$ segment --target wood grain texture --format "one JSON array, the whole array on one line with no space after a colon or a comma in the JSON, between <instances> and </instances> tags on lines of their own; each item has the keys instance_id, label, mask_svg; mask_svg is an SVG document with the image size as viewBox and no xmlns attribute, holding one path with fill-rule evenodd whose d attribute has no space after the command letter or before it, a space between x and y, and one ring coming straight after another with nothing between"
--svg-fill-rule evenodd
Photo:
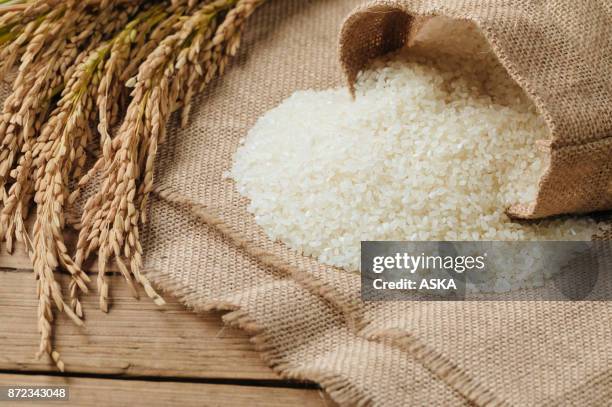
<instances>
[{"instance_id":1,"label":"wood grain texture","mask_svg":"<svg viewBox=\"0 0 612 407\"><path fill-rule=\"evenodd\" d=\"M218 313L195 314L187 310L174 299L165 297L169 304L159 308L142 293L140 301L132 298L122 276L109 276L112 300L110 312L105 314L99 310L97 294L93 291L82 298L85 314L85 326L79 329L62 314L57 315L55 341L57 349L61 354L68 372L75 372L143 376L278 380L279 376L265 365L243 331L223 326ZM36 360L35 355L38 346L36 285L32 272L28 270L0 271L0 370L55 371L55 367L46 359ZM67 288L67 276L62 275L62 285ZM5 265L5 257L0 256L0 265Z\"/></svg>"},{"instance_id":2,"label":"wood grain texture","mask_svg":"<svg viewBox=\"0 0 612 407\"><path fill-rule=\"evenodd\" d=\"M64 405L87 406L111 405L158 406L293 406L323 407L335 405L321 390L301 388L301 383L282 381L279 376L266 366L243 331L224 326L218 313L194 314L172 298L165 296L168 305L159 308L149 300L139 287L141 301L132 297L121 275L108 276L111 287L111 309L107 315L100 311L94 282L91 292L81 298L85 313L85 327L78 328L62 314L57 314L55 344L66 365L67 377L45 375L56 374L56 367L46 359L36 360L35 355L38 346L36 285L29 258L23 246L18 244L12 254L8 254L4 247L0 247L0 342L0 385L68 385L70 389L70 402L18 402L19 406ZM67 286L68 276L60 273L61 285ZM195 383L210 380L227 382L231 384ZM261 380L265 380L266 387L255 386ZM85 375L89 377L70 377L70 374ZM271 387L288 383L289 387ZM26 370L29 374L13 374ZM88 270L95 271L95 263Z\"/></svg>"},{"instance_id":3,"label":"wood grain texture","mask_svg":"<svg viewBox=\"0 0 612 407\"><path fill-rule=\"evenodd\" d=\"M22 243L18 242L14 242L12 252L8 252L4 243L0 244L0 268L3 269L22 269L20 270L32 269L32 262L26 250L26 246ZM77 232L73 230L68 230L64 235L66 245L72 250L75 245L78 238ZM93 272L97 271L97 262L92 258L87 261L84 266L85 271L89 272ZM110 262L107 266L107 271L118 271L114 263ZM31 229L32 217L26 223L28 229Z\"/></svg>"},{"instance_id":4,"label":"wood grain texture","mask_svg":"<svg viewBox=\"0 0 612 407\"><path fill-rule=\"evenodd\" d=\"M333 405L319 390L226 385L216 384L166 382L151 382L135 380L95 379L91 378L59 377L0 374L0 385L58 385L69 386L70 402L59 402L62 405L85 406L166 406L170 405L183 406L248 406L252 407L263 406L291 406L320 407ZM58 402L25 402L20 401L14 405L25 406L58 405Z\"/></svg>"},{"instance_id":5,"label":"wood grain texture","mask_svg":"<svg viewBox=\"0 0 612 407\"><path fill-rule=\"evenodd\" d=\"M7 252L6 247L3 242L0 246L0 268L27 269L31 269L32 265L31 261L25 249L25 246L21 243L15 243L12 254Z\"/></svg>"}]
</instances>

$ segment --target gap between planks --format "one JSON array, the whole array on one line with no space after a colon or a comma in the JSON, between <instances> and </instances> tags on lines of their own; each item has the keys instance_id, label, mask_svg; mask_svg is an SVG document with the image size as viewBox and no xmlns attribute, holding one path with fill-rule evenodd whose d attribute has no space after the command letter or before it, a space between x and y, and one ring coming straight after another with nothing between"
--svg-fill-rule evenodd
<instances>
[{"instance_id":1,"label":"gap between planks","mask_svg":"<svg viewBox=\"0 0 612 407\"><path fill-rule=\"evenodd\" d=\"M139 286L142 301L133 299L121 275L109 275L112 300L110 314L104 314L98 308L98 297L94 290L81 298L85 312L86 325L78 328L62 314L57 315L55 327L55 344L66 364L67 374L59 374L48 360L35 358L39 338L36 328L37 303L31 262L23 245L18 243L11 255L0 247L0 327L10 327L0 330L0 384L69 385L71 390L71 404L82 406L99 405L99 400L118 405L136 404L149 406L175 404L221 406L225 405L284 406L288 405L325 406L335 405L321 390L313 389L314 384L284 381L264 363L244 332L223 325L220 313L213 312L195 315L173 298L164 297L169 304L161 308L149 301ZM60 276L64 287L68 277L64 274ZM95 272L95 263L87 271ZM36 407L42 402L33 402Z\"/></svg>"},{"instance_id":2,"label":"gap between planks","mask_svg":"<svg viewBox=\"0 0 612 407\"><path fill-rule=\"evenodd\" d=\"M75 372L135 376L145 376L267 380L280 380L279 376L266 366L244 332L223 325L220 319L220 313L209 313L195 314L187 310L175 299L166 296L168 304L162 307L157 306L145 296L140 288L142 300L138 301L132 297L122 276L109 276L112 301L109 314L99 311L97 293L92 292L82 297L85 316L85 326L77 327L63 314L57 312L54 335L56 348L60 352L69 372ZM3 345L0 349L0 370L55 371L55 367L45 358L36 361L35 355L38 347L36 285L32 272L0 271L0 340ZM62 275L60 279L63 286L67 286L68 276Z\"/></svg>"},{"instance_id":3,"label":"gap between planks","mask_svg":"<svg viewBox=\"0 0 612 407\"><path fill-rule=\"evenodd\" d=\"M124 380L92 378L41 376L10 374L0 374L0 385L61 386L68 386L70 398L68 402L61 405L90 406L100 406L102 399L104 405L164 406L169 405L196 406L289 406L298 405L308 407L322 407L335 405L320 390L310 389L276 388L235 385L167 382L152 382L137 380ZM57 405L57 402L20 402L19 406Z\"/></svg>"}]
</instances>

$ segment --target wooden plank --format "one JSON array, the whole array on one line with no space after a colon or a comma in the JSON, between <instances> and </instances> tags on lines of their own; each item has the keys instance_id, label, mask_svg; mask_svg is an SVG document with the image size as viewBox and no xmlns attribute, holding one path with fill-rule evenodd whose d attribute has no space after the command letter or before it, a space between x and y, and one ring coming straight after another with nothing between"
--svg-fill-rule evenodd
<instances>
[{"instance_id":1,"label":"wooden plank","mask_svg":"<svg viewBox=\"0 0 612 407\"><path fill-rule=\"evenodd\" d=\"M11 253L7 251L5 242L0 242L0 268L5 269L9 268L14 269L32 269L32 263L28 253L27 252L25 244L18 242L13 242L13 249ZM65 241L68 247L70 248L75 245L78 237L77 231L69 230L65 234ZM97 261L92 257L84 265L86 271L88 272L97 270ZM110 262L107 267L109 271L118 271L114 263Z\"/></svg>"},{"instance_id":2,"label":"wooden plank","mask_svg":"<svg viewBox=\"0 0 612 407\"><path fill-rule=\"evenodd\" d=\"M137 380L126 380L86 378L18 375L0 374L0 385L58 385L69 386L70 400L62 405L87 406L111 405L122 406L132 405L139 406L251 406L293 406L320 407L334 405L320 390L270 387L240 386L236 385L168 382L152 382ZM15 405L26 406L57 405L57 402L20 402Z\"/></svg>"},{"instance_id":3,"label":"wooden plank","mask_svg":"<svg viewBox=\"0 0 612 407\"><path fill-rule=\"evenodd\" d=\"M132 298L121 276L109 276L112 300L110 312L106 315L98 309L98 297L94 291L82 298L85 314L85 326L80 328L76 326L63 315L59 314L56 322L55 344L65 363L67 372L76 372L123 375L210 378L255 379L276 380L280 377L265 365L245 334L239 330L222 326L219 313L206 313L197 315L188 311L174 299L165 297L169 304L159 308L142 293L140 302ZM36 286L32 271L0 271L0 370L54 371L55 367L45 358L36 361L35 356L38 347ZM62 283L65 288L68 276L61 275Z\"/></svg>"},{"instance_id":4,"label":"wooden plank","mask_svg":"<svg viewBox=\"0 0 612 407\"><path fill-rule=\"evenodd\" d=\"M21 243L15 243L14 248L12 253L7 252L5 243L1 241L0 246L0 268L28 269L32 267L31 261L25 249L25 245Z\"/></svg>"}]
</instances>

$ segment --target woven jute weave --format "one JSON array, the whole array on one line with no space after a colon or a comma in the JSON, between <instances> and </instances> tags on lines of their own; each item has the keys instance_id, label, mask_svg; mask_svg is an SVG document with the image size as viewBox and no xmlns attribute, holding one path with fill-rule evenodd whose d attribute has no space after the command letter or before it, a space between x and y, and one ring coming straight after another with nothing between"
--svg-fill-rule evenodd
<instances>
[{"instance_id":1,"label":"woven jute weave","mask_svg":"<svg viewBox=\"0 0 612 407\"><path fill-rule=\"evenodd\" d=\"M358 275L320 265L267 238L246 209L247 202L223 174L230 168L233 152L256 118L298 89L334 87L345 82L337 58L337 37L344 18L350 14L341 32L341 57L350 82L369 58L403 46L416 26L413 21L417 12L464 18L477 15L473 10L488 10L475 20L492 42L514 37L512 24L498 28L494 17L508 10L520 18L513 23L532 36L516 46L531 49L535 42L562 47L564 35L578 30L574 18L586 21L584 35L570 39L573 47L580 41L594 41L600 46L594 56L585 50L559 60L569 71L547 71L532 77L522 70L523 54L508 55L524 86L545 88L549 99L558 91L560 102L552 107L534 91L530 92L553 129L551 148L570 169L557 174L555 164L544 181L538 203L519 214L534 217L563 212L579 212L610 207L610 103L595 103L610 94L610 65L603 66L592 59L609 58L609 37L610 7L602 2L538 2L534 9L525 2L381 2L353 9L359 4L354 0L271 1L258 11L248 29L243 51L226 75L199 98L189 128L181 129L174 122L158 159L156 195L151 206L150 222L145 232L146 267L152 280L196 310L228 309L225 320L251 332L266 361L284 376L317 381L341 404L408 405L576 405L608 405L612 397L612 307L604 302L494 302L478 303L420 302L362 303ZM592 94L585 90L572 95L571 88L592 83L578 77L587 68L601 75ZM554 55L547 53L536 62L550 70ZM546 41L546 30L560 30L562 37ZM567 111L577 112L572 100L584 103L584 108L569 119ZM550 85L556 76L566 79L561 90ZM526 20L540 22L539 28L525 24ZM571 24L555 18L567 14ZM547 9L552 16L540 14Z\"/></svg>"},{"instance_id":2,"label":"woven jute weave","mask_svg":"<svg viewBox=\"0 0 612 407\"><path fill-rule=\"evenodd\" d=\"M234 150L258 117L297 89L333 87L352 80L368 59L405 45L430 14L472 20L481 28L516 80L528 90L551 125L553 165L544 180L536 206L514 208L517 215L532 217L610 208L610 169L612 104L610 98L611 6L604 1L432 1L378 2L361 7L358 0L270 0L258 11L249 25L241 52L225 76L200 96L193 110L191 124L182 130L174 118L157 162L156 185L148 223L143 234L147 274L159 288L179 298L194 311L225 310L224 321L249 331L264 360L284 377L310 380L320 383L338 403L346 405L416 406L507 405L610 405L612 398L612 308L607 302L407 302L365 303L361 301L359 275L318 264L267 238L246 209L247 204L224 174L230 167ZM337 59L338 35L342 26L341 45L342 66ZM542 70L535 73L526 65L531 57ZM564 54L567 45L577 52ZM503 20L512 13L514 20Z\"/></svg>"}]
</instances>

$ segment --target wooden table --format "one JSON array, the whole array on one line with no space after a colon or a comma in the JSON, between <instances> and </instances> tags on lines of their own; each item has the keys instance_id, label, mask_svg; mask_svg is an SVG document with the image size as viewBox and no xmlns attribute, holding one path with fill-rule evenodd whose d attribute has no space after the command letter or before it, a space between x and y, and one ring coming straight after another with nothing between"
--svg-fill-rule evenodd
<instances>
[{"instance_id":1,"label":"wooden table","mask_svg":"<svg viewBox=\"0 0 612 407\"><path fill-rule=\"evenodd\" d=\"M11 257L0 248L0 385L68 385L70 390L70 405L81 406L97 405L134 406L198 405L217 406L233 405L266 406L282 405L329 406L333 404L315 384L283 380L264 364L245 333L222 325L219 313L195 314L184 309L175 299L166 297L168 304L158 308L142 294L140 302L132 298L121 276L110 276L112 300L110 313L104 314L98 308L98 299L94 289L82 299L86 320L85 327L77 327L61 314L57 315L55 326L55 345L66 365L66 373L61 373L45 358L36 361L35 355L38 348L36 283L31 268L31 263L23 248L19 246ZM67 275L61 275L63 287L67 287ZM39 406L47 403L35 402L31 405Z\"/></svg>"}]
</instances>

